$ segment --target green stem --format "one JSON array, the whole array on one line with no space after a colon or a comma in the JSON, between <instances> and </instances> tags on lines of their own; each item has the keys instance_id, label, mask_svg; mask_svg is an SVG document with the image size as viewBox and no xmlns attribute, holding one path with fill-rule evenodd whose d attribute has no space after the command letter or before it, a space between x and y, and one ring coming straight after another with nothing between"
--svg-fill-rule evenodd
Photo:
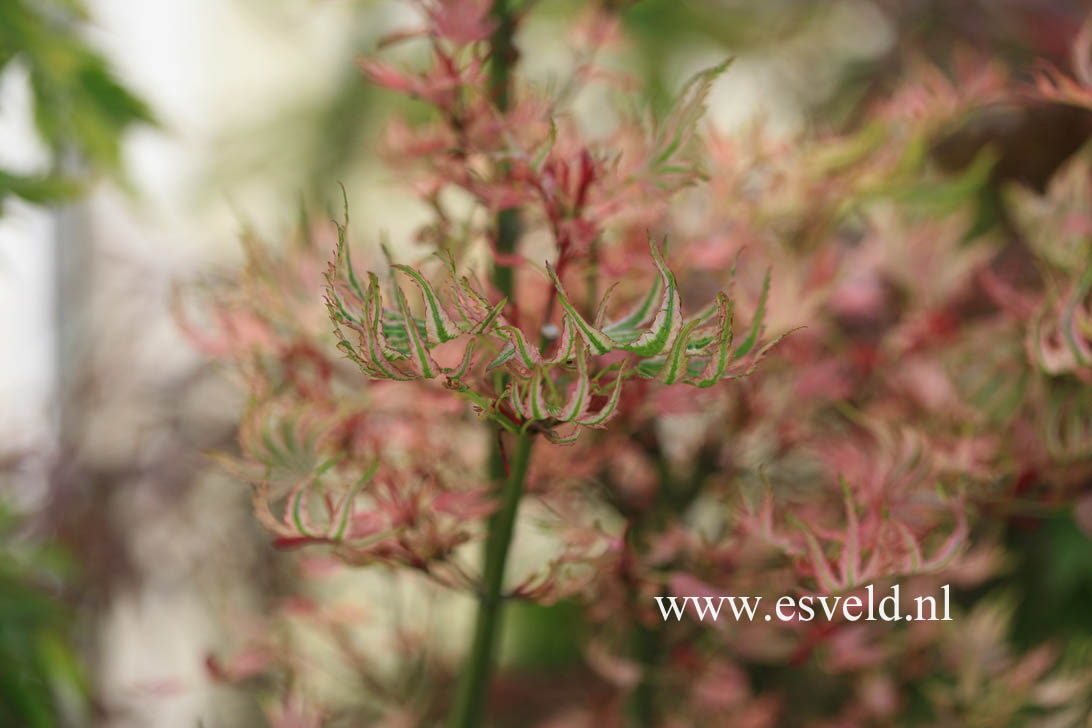
<instances>
[{"instance_id":1,"label":"green stem","mask_svg":"<svg viewBox=\"0 0 1092 728\"><path fill-rule=\"evenodd\" d=\"M500 508L490 519L485 549L483 581L471 650L464 668L457 697L450 715L450 728L481 728L483 723L486 693L492 672L497 634L501 623L503 600L501 592L508 552L529 463L532 446L532 436L523 435L518 438L516 451L509 464L510 468L507 480L504 484Z\"/></svg>"},{"instance_id":2,"label":"green stem","mask_svg":"<svg viewBox=\"0 0 1092 728\"><path fill-rule=\"evenodd\" d=\"M518 52L514 44L516 18L509 6L508 0L494 0L490 16L497 23L490 39L490 63L489 67L490 83L490 92L494 103L501 112L509 109L510 72L518 57Z\"/></svg>"},{"instance_id":3,"label":"green stem","mask_svg":"<svg viewBox=\"0 0 1092 728\"><path fill-rule=\"evenodd\" d=\"M518 208L507 208L499 212L496 217L497 234L496 245L498 253L505 255L510 255L514 253L520 230L520 218ZM513 266L498 261L495 265L493 275L495 287L512 303L514 283Z\"/></svg>"},{"instance_id":4,"label":"green stem","mask_svg":"<svg viewBox=\"0 0 1092 728\"><path fill-rule=\"evenodd\" d=\"M501 492L501 505L490 519L485 547L482 588L472 643L449 719L451 728L480 728L485 714L486 694L492 672L496 639L502 616L501 591L508 551L529 462L532 441L530 436L520 435L514 456L507 464L499 444L502 434L494 427L497 439L491 451L490 466L492 480ZM491 14L497 25L490 39L491 47L489 69L490 94L497 109L503 113L510 107L511 69L519 56L513 43L516 19L506 0L494 0ZM520 233L519 211L516 207L499 211L496 218L496 249L500 255L514 254ZM493 281L496 289L510 301L514 301L514 277L512 267L498 262L493 269ZM508 175L507 166L502 164L498 170L501 180ZM503 375L497 373L498 392L503 389Z\"/></svg>"},{"instance_id":5,"label":"green stem","mask_svg":"<svg viewBox=\"0 0 1092 728\"><path fill-rule=\"evenodd\" d=\"M660 631L646 626L638 621L635 626L632 635L633 658L641 667L642 674L629 699L628 706L630 725L651 728L659 723L659 713L653 672L662 660L662 635Z\"/></svg>"},{"instance_id":6,"label":"green stem","mask_svg":"<svg viewBox=\"0 0 1092 728\"><path fill-rule=\"evenodd\" d=\"M489 71L490 95L495 106L502 113L508 110L510 106L511 69L519 57L514 43L516 17L508 5L508 0L495 0L491 11L496 27L490 39L490 56ZM496 218L497 237L496 247L501 256L514 253L520 230L519 212L517 208L510 208L499 211ZM497 262L493 274L495 286L509 301L513 301L513 267ZM508 174L508 165L502 164L500 170L502 177Z\"/></svg>"}]
</instances>

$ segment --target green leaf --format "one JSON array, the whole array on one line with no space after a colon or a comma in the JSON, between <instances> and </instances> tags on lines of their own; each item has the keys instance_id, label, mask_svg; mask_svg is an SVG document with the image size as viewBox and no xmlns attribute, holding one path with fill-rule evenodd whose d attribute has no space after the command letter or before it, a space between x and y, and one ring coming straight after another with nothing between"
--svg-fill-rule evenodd
<instances>
[{"instance_id":1,"label":"green leaf","mask_svg":"<svg viewBox=\"0 0 1092 728\"><path fill-rule=\"evenodd\" d=\"M420 334L410 311L408 303L402 289L396 286L395 293L399 309L402 315L404 324L409 337L410 351L410 359L417 374L424 378L432 378L436 376L438 367L432 359L428 349L427 342Z\"/></svg>"},{"instance_id":2,"label":"green leaf","mask_svg":"<svg viewBox=\"0 0 1092 728\"><path fill-rule=\"evenodd\" d=\"M702 389L711 386L721 379L727 369L733 337L733 320L734 304L723 292L717 295L716 301L718 309L718 331L716 351L710 358L709 362L698 376L687 381Z\"/></svg>"},{"instance_id":3,"label":"green leaf","mask_svg":"<svg viewBox=\"0 0 1092 728\"><path fill-rule=\"evenodd\" d=\"M647 323L655 311L655 303L662 289L662 277L657 277L654 281L652 287L641 302L618 321L606 324L604 331L612 335L627 333L636 334L639 327ZM600 308L600 316L603 315L607 298L615 286L607 291Z\"/></svg>"},{"instance_id":4,"label":"green leaf","mask_svg":"<svg viewBox=\"0 0 1092 728\"><path fill-rule=\"evenodd\" d=\"M552 117L550 120L550 135L537 154L531 165L534 172L538 173L541 169L542 165L555 145L557 137L557 129L555 121Z\"/></svg>"},{"instance_id":5,"label":"green leaf","mask_svg":"<svg viewBox=\"0 0 1092 728\"><path fill-rule=\"evenodd\" d=\"M497 327L509 340L514 354L517 354L520 362L526 370L530 371L542 365L543 361L539 351L531 347L526 340L521 330L516 327L508 325Z\"/></svg>"},{"instance_id":6,"label":"green leaf","mask_svg":"<svg viewBox=\"0 0 1092 728\"><path fill-rule=\"evenodd\" d=\"M389 349L381 323L382 310L378 279L374 274L369 273L369 285L365 302L365 315L368 324L364 332L364 342L370 363L381 372L384 378L405 381L413 379L391 364L388 358Z\"/></svg>"},{"instance_id":7,"label":"green leaf","mask_svg":"<svg viewBox=\"0 0 1092 728\"><path fill-rule=\"evenodd\" d=\"M697 322L690 322L681 331L666 358L664 366L660 373L660 380L665 384L674 384L687 373L687 340L693 329L697 326Z\"/></svg>"},{"instance_id":8,"label":"green leaf","mask_svg":"<svg viewBox=\"0 0 1092 728\"><path fill-rule=\"evenodd\" d=\"M612 391L608 401L598 413L586 415L575 420L576 424L592 427L599 427L606 423L616 412L618 403L620 399L622 384L625 378L624 372L619 371L614 383Z\"/></svg>"},{"instance_id":9,"label":"green leaf","mask_svg":"<svg viewBox=\"0 0 1092 728\"><path fill-rule=\"evenodd\" d=\"M771 280L771 273L769 268L765 275L761 293L751 327L747 336L734 353L734 358L738 359L750 352L757 342L763 326Z\"/></svg>"},{"instance_id":10,"label":"green leaf","mask_svg":"<svg viewBox=\"0 0 1092 728\"><path fill-rule=\"evenodd\" d=\"M332 540L337 541L342 540L347 529L348 523L352 513L352 502L361 489L374 475L377 471L380 463L377 459L354 484L346 494L339 507L336 516L331 520L332 530Z\"/></svg>"},{"instance_id":11,"label":"green leaf","mask_svg":"<svg viewBox=\"0 0 1092 728\"><path fill-rule=\"evenodd\" d=\"M291 521L299 533L309 538L322 538L319 534L312 530L305 500L308 494L309 487L314 481L310 478L301 481L294 489L289 499Z\"/></svg>"},{"instance_id":12,"label":"green leaf","mask_svg":"<svg viewBox=\"0 0 1092 728\"><path fill-rule=\"evenodd\" d=\"M590 401L591 385L588 371L586 354L578 346L578 350L576 351L577 371L576 386L565 405L557 414L557 419L566 422L570 422L582 416L586 410Z\"/></svg>"},{"instance_id":13,"label":"green leaf","mask_svg":"<svg viewBox=\"0 0 1092 728\"><path fill-rule=\"evenodd\" d=\"M668 162L678 150L684 146L696 130L697 124L706 112L706 103L714 82L734 60L729 58L721 63L693 75L684 85L677 98L672 110L662 124L656 138L655 151L651 166L656 169Z\"/></svg>"},{"instance_id":14,"label":"green leaf","mask_svg":"<svg viewBox=\"0 0 1092 728\"><path fill-rule=\"evenodd\" d=\"M535 368L530 382L528 387L529 407L533 419L538 420L547 420L550 416L549 409L543 391L543 379L544 375L543 368L540 366Z\"/></svg>"},{"instance_id":15,"label":"green leaf","mask_svg":"<svg viewBox=\"0 0 1092 728\"><path fill-rule=\"evenodd\" d=\"M458 366L453 368L442 368L443 373L452 381L457 381L463 377L469 369L473 360L474 340L469 340L466 345L463 356Z\"/></svg>"},{"instance_id":16,"label":"green leaf","mask_svg":"<svg viewBox=\"0 0 1092 728\"><path fill-rule=\"evenodd\" d=\"M664 291L659 309L648 331L643 334L633 343L618 344L617 348L642 356L655 356L664 352L677 337L682 325L681 302L676 286L674 274L668 269L658 248L650 236L649 243L653 258L663 283Z\"/></svg>"},{"instance_id":17,"label":"green leaf","mask_svg":"<svg viewBox=\"0 0 1092 728\"><path fill-rule=\"evenodd\" d=\"M431 285L416 270L404 265L397 264L392 267L410 277L420 290L425 303L426 311L425 321L428 340L434 343L444 343L456 337L460 333L441 305L439 299Z\"/></svg>"},{"instance_id":18,"label":"green leaf","mask_svg":"<svg viewBox=\"0 0 1092 728\"><path fill-rule=\"evenodd\" d=\"M571 320L577 331L596 355L606 354L614 348L615 342L608 336L601 331L590 325L571 303L560 280L552 266L547 261L546 265L547 271L558 293L558 299L565 313Z\"/></svg>"}]
</instances>

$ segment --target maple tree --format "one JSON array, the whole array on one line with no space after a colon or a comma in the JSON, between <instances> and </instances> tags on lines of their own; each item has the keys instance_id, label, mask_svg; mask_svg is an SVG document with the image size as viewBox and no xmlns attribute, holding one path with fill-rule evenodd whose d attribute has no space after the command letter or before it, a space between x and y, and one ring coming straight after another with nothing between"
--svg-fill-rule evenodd
<instances>
[{"instance_id":1,"label":"maple tree","mask_svg":"<svg viewBox=\"0 0 1092 728\"><path fill-rule=\"evenodd\" d=\"M242 285L213 296L214 326L188 325L196 342L239 365L252 395L231 467L254 486L257 515L282 547L324 548L352 567L383 562L477 597L478 617L459 681L412 705L352 653L348 659L367 674L371 697L356 715L387 724L484 725L503 603L576 603L590 634L583 655L610 697L576 703L543 718L542 725L680 725L879 725L911 712L928 720L995 726L1044 712L1059 721L1088 714L1089 673L1046 644L1020 655L1004 640L1009 611L995 602L960 602L967 625L737 622L726 628L658 619L653 596L661 594L848 594L898 578L912 597L951 582L971 591L1000 573L1003 547L997 527L1015 510L1066 509L1081 501L1092 469L1092 283L1088 152L1073 154L1041 192L1009 184L1002 191L1019 235L981 223L983 193L996 183L997 151L984 148L959 172L945 171L932 154L937 139L996 104L1015 98L1087 106L1089 78L1049 68L1030 83L981 58L944 70L920 61L889 95L870 101L864 122L848 130L811 130L790 139L772 137L761 125L731 138L701 124L710 89L727 63L697 73L659 120L623 113L614 131L593 140L569 106L572 86L597 83L629 93L633 81L594 63L594 49L621 36L612 16L597 12L582 21L571 79L547 90L520 79L511 36L523 12L476 0L420 3L423 26L387 40L427 43L427 67L412 70L372 57L359 64L370 81L427 105L426 122L391 121L385 144L433 215L412 246L353 245L348 212L316 241L276 256L251 239ZM553 551L536 569L507 579L509 547L522 511L531 504ZM311 704L295 682L270 713L275 726L321 725L338 711ZM295 671L289 648L264 643L244 667L216 664L225 680L276 668ZM814 714L789 700L795 669L820 681L829 705ZM335 632L345 626L316 606L291 610ZM450 206L450 190L462 191L467 205ZM921 674L923 654L941 678ZM995 686L986 694L947 685ZM406 655L422 646L403 634ZM481 560L464 545L482 542Z\"/></svg>"}]
</instances>

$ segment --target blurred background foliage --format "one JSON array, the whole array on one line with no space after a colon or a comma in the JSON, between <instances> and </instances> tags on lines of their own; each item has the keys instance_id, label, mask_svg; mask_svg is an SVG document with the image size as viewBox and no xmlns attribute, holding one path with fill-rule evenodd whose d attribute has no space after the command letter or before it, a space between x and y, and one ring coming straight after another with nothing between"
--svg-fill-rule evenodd
<instances>
[{"instance_id":1,"label":"blurred background foliage","mask_svg":"<svg viewBox=\"0 0 1092 728\"><path fill-rule=\"evenodd\" d=\"M0 506L0 721L3 725L43 728L66 725L85 725L89 718L90 694L85 668L76 650L75 618L60 597L77 564L55 543L42 544L27 536L19 518L8 508Z\"/></svg>"},{"instance_id":2,"label":"blurred background foliage","mask_svg":"<svg viewBox=\"0 0 1092 728\"><path fill-rule=\"evenodd\" d=\"M662 115L679 84L697 67L727 56L758 61L765 86L746 102L757 102L741 118L797 117L795 125L849 131L869 122L860 116L868 101L890 91L911 58L922 58L947 69L973 49L1024 75L1034 59L1066 66L1073 34L1087 8L1080 0L1045 3L1022 0L958 2L951 0L889 0L818 3L807 0L533 0L524 4L537 35L560 32L565 23L596 4L617 13L632 46L625 71L639 75L651 112ZM425 107L362 82L354 60L373 52L384 34L399 26L404 17L381 3L357 2L351 6L341 42L341 69L324 94L309 90L287 100L287 105L223 130L208 177L241 183L270 174L320 208L337 209L337 198L329 180L347 180L375 162L373 155L383 119L394 112L419 119ZM989 142L1000 148L1002 159L995 172L998 179L1019 179L1040 187L1060 162L1070 155L1088 130L1087 115L1075 108L1055 107L1048 109L998 109L969 128L930 142L940 163L953 170L964 169ZM290 2L272 11L268 3L241 0L255 23L275 22L277 11L290 24L300 11ZM536 46L521 59L533 78L544 59Z\"/></svg>"},{"instance_id":3,"label":"blurred background foliage","mask_svg":"<svg viewBox=\"0 0 1092 728\"><path fill-rule=\"evenodd\" d=\"M123 133L138 124L154 125L154 116L147 105L119 81L106 60L84 37L90 15L80 0L3 0L0 4L0 73L11 75L13 67L24 77L31 96L33 126L46 153L42 164L21 164L27 156L22 149L14 150L15 164L0 163L0 217L11 197L39 206L71 201L89 189L91 182L103 177L123 181ZM0 491L0 725L36 728L88 725L91 721L92 692L84 657L93 641L87 633L88 619L81 619L70 599L71 585L81 580L79 560L55 534L56 525L14 504L27 502L27 493ZM5 453L4 476L19 472L18 453Z\"/></svg>"},{"instance_id":4,"label":"blurred background foliage","mask_svg":"<svg viewBox=\"0 0 1092 728\"><path fill-rule=\"evenodd\" d=\"M0 5L0 74L10 63L23 67L33 98L33 120L41 140L54 157L49 169L25 171L0 166L0 213L8 195L41 204L68 199L99 174L117 175L121 170L121 135L133 125L154 123L150 108L117 80L103 56L88 45L82 31L89 15L80 0L4 0Z\"/></svg>"},{"instance_id":5,"label":"blurred background foliage","mask_svg":"<svg viewBox=\"0 0 1092 728\"><path fill-rule=\"evenodd\" d=\"M868 121L859 115L865 101L890 88L907 58L919 53L945 68L965 47L975 47L1022 73L1030 58L1044 58L1064 65L1072 35L1088 8L1080 1L896 0L827 4L801 0L606 0L603 4L618 13L635 42L632 57L646 85L651 108L662 112L694 57L765 57L799 115L799 124L860 131ZM86 8L75 0L0 0L0 70L21 67L32 93L34 125L52 160L46 169L0 168L0 212L10 196L42 205L72 199L101 176L124 181L123 134L138 125L155 125L155 113L117 78L104 58L85 39ZM335 180L350 180L375 163L374 150L382 119L394 109L413 110L413 106L367 84L360 77L353 59L374 50L379 36L399 24L372 3L357 2L336 44L344 50L341 71L326 94L287 93L283 107L257 110L251 119L223 130L205 173L216 193L273 174L321 217L336 197ZM65 582L75 578L62 544L37 545L21 533L22 516L0 511L0 724L49 726L85 724L92 690L73 643L73 614L62 598ZM921 203L959 203L967 194L978 198L979 215L967 237L1010 223L1000 189L1010 179L1039 187L1087 139L1092 126L1088 113L1067 107L1015 106L998 110L927 141L922 151L952 173L951 187L917 190ZM1005 593L1014 605L1009 637L1021 647L1057 640L1072 660L1088 662L1092 643L1092 554L1088 537L1067 510L1041 518L1011 518L1003 528L1012 557L1010 571L977 591L957 595L968 606L987 593ZM543 671L564 671L581 665L582 622L572 604L514 609L510 619L509 661L514 668L504 688L511 697L510 725L520 725L520 709ZM542 0L534 5L535 20L553 28L589 4L586 0ZM794 682L822 702L824 678L801 669ZM274 2L242 0L245 13L291 18ZM854 24L875 46L847 51L842 45ZM275 566L259 587L271 593L288 591ZM775 681L772 668L755 673L756 686ZM534 55L521 60L533 68ZM73 559L89 556L77 548Z\"/></svg>"}]
</instances>

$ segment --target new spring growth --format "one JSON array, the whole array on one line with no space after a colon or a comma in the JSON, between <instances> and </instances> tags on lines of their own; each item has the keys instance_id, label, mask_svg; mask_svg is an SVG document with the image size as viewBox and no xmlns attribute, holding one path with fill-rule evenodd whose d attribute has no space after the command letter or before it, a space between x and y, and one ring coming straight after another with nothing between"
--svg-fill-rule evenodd
<instances>
[{"instance_id":1,"label":"new spring growth","mask_svg":"<svg viewBox=\"0 0 1092 728\"><path fill-rule=\"evenodd\" d=\"M743 341L734 347L733 300L722 290L710 305L689 317L684 317L676 280L656 242L649 237L649 247L658 276L637 305L616 318L608 315L610 296L618 284L608 287L591 322L579 312L553 267L545 264L561 307L560 335L555 344L544 349L530 342L526 334L504 316L505 299L494 303L469 277L457 275L452 257L440 253L451 279L447 301L421 272L404 265L392 265L387 293L374 271L361 278L352 267L344 226L340 225L337 252L327 274L327 303L340 349L370 378L408 381L443 377L447 387L475 401L483 414L494 419L511 432L537 430L556 442L573 442L586 427L600 428L616 413L623 384L633 376L700 387L749 374L781 336L759 346L770 279L766 277L754 320ZM457 339L463 347L456 366L439 366L431 352L437 347ZM419 294L419 306L413 307L400 283L411 282ZM508 375L500 392L491 373L500 368Z\"/></svg>"}]
</instances>

